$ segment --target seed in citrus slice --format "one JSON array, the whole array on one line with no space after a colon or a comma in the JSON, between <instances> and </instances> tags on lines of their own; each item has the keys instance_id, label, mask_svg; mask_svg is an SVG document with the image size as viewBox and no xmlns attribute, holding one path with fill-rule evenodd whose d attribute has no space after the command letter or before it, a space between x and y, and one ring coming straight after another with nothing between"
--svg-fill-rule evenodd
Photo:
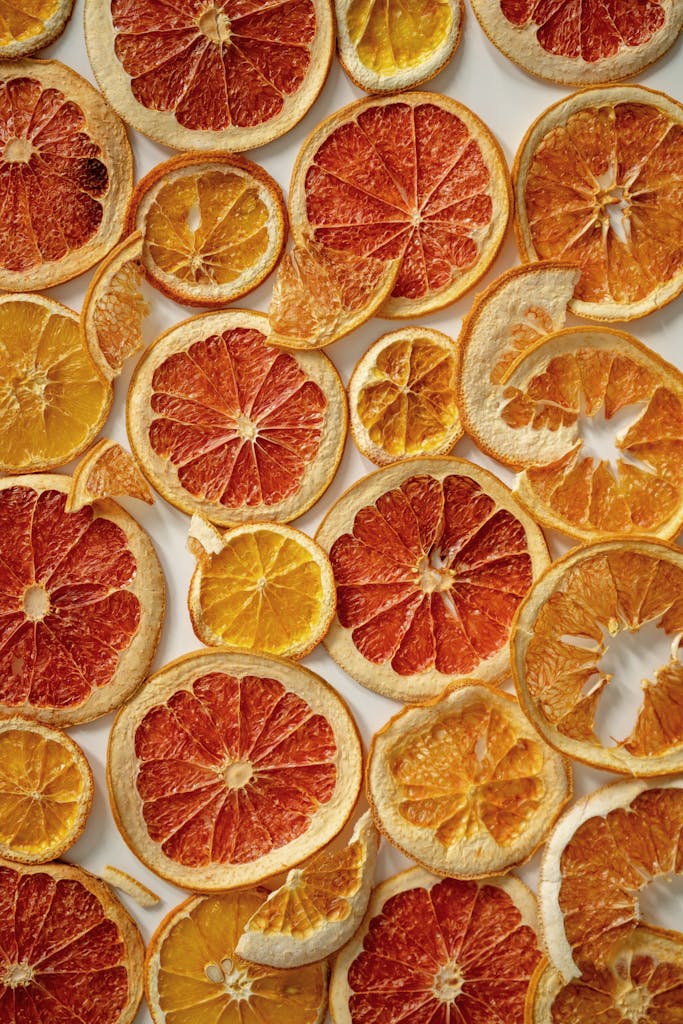
<instances>
[{"instance_id":1,"label":"seed in citrus slice","mask_svg":"<svg viewBox=\"0 0 683 1024\"><path fill-rule=\"evenodd\" d=\"M143 234L141 263L149 281L172 299L187 305L222 306L252 291L271 273L282 253L286 231L286 214L284 200L279 186L259 165L231 153L214 152L197 156L185 154L158 165L137 184L128 213L128 227Z\"/></svg>"},{"instance_id":2,"label":"seed in citrus slice","mask_svg":"<svg viewBox=\"0 0 683 1024\"><path fill-rule=\"evenodd\" d=\"M322 1024L327 1010L327 965L323 963L283 971L246 963L234 951L245 923L267 896L267 890L254 887L220 895L192 896L173 910L160 925L150 941L145 968L145 993L154 1024L231 1024L237 1022L268 1024Z\"/></svg>"},{"instance_id":3,"label":"seed in citrus slice","mask_svg":"<svg viewBox=\"0 0 683 1024\"><path fill-rule=\"evenodd\" d=\"M152 543L137 522L112 500L101 500L74 513L64 511L71 479L57 474L0 479L0 713L15 713L61 726L83 723L109 712L130 696L143 680L155 652L164 611L164 580Z\"/></svg>"},{"instance_id":4,"label":"seed in citrus slice","mask_svg":"<svg viewBox=\"0 0 683 1024\"><path fill-rule=\"evenodd\" d=\"M81 460L75 469L65 508L66 512L77 512L85 505L104 497L126 496L136 498L150 504L154 504L154 497L131 455L118 443L105 438L100 440Z\"/></svg>"},{"instance_id":5,"label":"seed in citrus slice","mask_svg":"<svg viewBox=\"0 0 683 1024\"><path fill-rule=\"evenodd\" d=\"M102 871L100 876L107 884L124 892L136 901L138 905L147 909L154 907L160 902L160 897L154 892L127 873L111 865L106 865Z\"/></svg>"},{"instance_id":6,"label":"seed in citrus slice","mask_svg":"<svg viewBox=\"0 0 683 1024\"><path fill-rule=\"evenodd\" d=\"M290 224L296 243L307 237L328 247L360 256L402 260L392 295L381 308L381 316L412 317L432 312L456 300L482 277L496 256L503 239L509 218L511 198L507 167L499 145L487 127L468 108L443 95L417 91L394 97L363 99L345 107L328 117L309 136L295 162L289 196Z\"/></svg>"},{"instance_id":7,"label":"seed in citrus slice","mask_svg":"<svg viewBox=\"0 0 683 1024\"><path fill-rule=\"evenodd\" d=\"M332 481L344 448L347 418L345 391L332 361L320 352L285 352L266 343L268 319L262 314L240 309L194 317L165 332L145 353L132 379L127 406L127 422L131 448L152 485L172 504L190 514L197 512L221 526L250 521L291 521L312 506Z\"/></svg>"},{"instance_id":8,"label":"seed in citrus slice","mask_svg":"<svg viewBox=\"0 0 683 1024\"><path fill-rule=\"evenodd\" d=\"M456 401L456 349L453 340L441 332L429 328L411 327L384 335L371 346L355 367L348 386L351 428L354 440L361 453L378 465L385 465L409 457L447 454L463 434Z\"/></svg>"},{"instance_id":9,"label":"seed in citrus slice","mask_svg":"<svg viewBox=\"0 0 683 1024\"><path fill-rule=\"evenodd\" d=\"M20 1021L41 1023L77 1021L81 1024L132 1024L142 997L144 946L136 925L107 885L81 868L62 863L28 866L0 862L0 1015L9 1024Z\"/></svg>"},{"instance_id":10,"label":"seed in citrus slice","mask_svg":"<svg viewBox=\"0 0 683 1024\"><path fill-rule=\"evenodd\" d=\"M85 35L89 58L100 87L111 104L132 127L167 146L188 150L224 149L232 152L255 148L282 136L301 120L316 99L328 75L334 45L334 20L329 0L300 0L274 4L266 0L254 0L246 5L238 0L205 0L174 7L156 0L88 0L85 9Z\"/></svg>"},{"instance_id":11,"label":"seed in citrus slice","mask_svg":"<svg viewBox=\"0 0 683 1024\"><path fill-rule=\"evenodd\" d=\"M74 0L10 0L2 3L0 10L0 59L14 59L27 56L42 48L46 47L56 40L64 30L72 12Z\"/></svg>"},{"instance_id":12,"label":"seed in citrus slice","mask_svg":"<svg viewBox=\"0 0 683 1024\"><path fill-rule=\"evenodd\" d=\"M459 459L444 457L437 459L413 459L382 469L357 482L334 504L315 537L330 556L337 586L337 615L324 642L329 654L354 678L370 689L399 700L423 700L438 695L454 675L471 675L494 683L508 674L510 626L514 613L535 577L548 565L548 552L542 533L499 480L475 464Z\"/></svg>"},{"instance_id":13,"label":"seed in citrus slice","mask_svg":"<svg viewBox=\"0 0 683 1024\"><path fill-rule=\"evenodd\" d=\"M0 221L0 289L23 291L29 283L32 290L48 288L79 275L103 258L118 240L132 189L133 159L124 126L99 93L73 70L57 61L24 60L3 62L0 66L0 176L3 198L3 215Z\"/></svg>"},{"instance_id":14,"label":"seed in citrus slice","mask_svg":"<svg viewBox=\"0 0 683 1024\"><path fill-rule=\"evenodd\" d=\"M93 799L93 779L87 759L79 747L62 731L13 715L0 719L0 856L9 860L30 863L43 863L57 858L75 843L84 829Z\"/></svg>"},{"instance_id":15,"label":"seed in citrus slice","mask_svg":"<svg viewBox=\"0 0 683 1024\"><path fill-rule=\"evenodd\" d=\"M464 679L448 687L441 696L417 707L406 707L373 736L366 774L366 786L372 814L381 833L417 863L438 874L472 879L504 872L528 859L544 839L571 794L571 778L565 761L541 740L512 697L473 680Z\"/></svg>"},{"instance_id":16,"label":"seed in citrus slice","mask_svg":"<svg viewBox=\"0 0 683 1024\"><path fill-rule=\"evenodd\" d=\"M362 757L356 726L344 702L321 678L290 661L258 654L205 651L184 656L150 678L144 688L116 717L109 743L107 775L114 818L133 851L153 871L176 884L199 891L217 891L253 883L292 866L316 852L340 832L353 809L361 785Z\"/></svg>"},{"instance_id":17,"label":"seed in citrus slice","mask_svg":"<svg viewBox=\"0 0 683 1024\"><path fill-rule=\"evenodd\" d=\"M419 868L413 868L385 881L374 890L366 918L359 932L336 958L330 985L330 1007L334 1024L363 1024L372 1020L392 1024L409 1019L411 1024L433 1024L447 1022L462 1024L523 1024L525 997L530 978L540 958L536 934L535 896L513 875L477 881L438 878Z\"/></svg>"},{"instance_id":18,"label":"seed in citrus slice","mask_svg":"<svg viewBox=\"0 0 683 1024\"><path fill-rule=\"evenodd\" d=\"M248 920L237 944L237 953L251 962L282 968L320 961L331 955L343 946L356 932L365 914L370 896L379 843L379 837L368 811L357 822L348 845L341 849L327 850L311 860L303 868L290 871L284 884L272 893Z\"/></svg>"},{"instance_id":19,"label":"seed in citrus slice","mask_svg":"<svg viewBox=\"0 0 683 1024\"><path fill-rule=\"evenodd\" d=\"M673 300L683 290L683 256L680 244L680 179L683 168L683 107L666 95L638 86L593 87L564 99L541 114L527 132L515 158L513 176L515 195L515 230L522 261L562 259L580 265L582 273L569 308L576 314L594 319L627 320L643 316Z\"/></svg>"}]
</instances>

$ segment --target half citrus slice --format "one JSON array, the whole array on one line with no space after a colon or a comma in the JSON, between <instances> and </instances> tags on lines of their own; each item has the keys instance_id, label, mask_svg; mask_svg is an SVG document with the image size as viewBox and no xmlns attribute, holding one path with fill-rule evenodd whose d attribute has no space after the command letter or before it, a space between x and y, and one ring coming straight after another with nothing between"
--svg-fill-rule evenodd
<instances>
[{"instance_id":1,"label":"half citrus slice","mask_svg":"<svg viewBox=\"0 0 683 1024\"><path fill-rule=\"evenodd\" d=\"M14 0L2 4L0 27L0 59L14 59L31 55L36 51L49 45L61 35L72 13L74 0Z\"/></svg>"},{"instance_id":2,"label":"half citrus slice","mask_svg":"<svg viewBox=\"0 0 683 1024\"><path fill-rule=\"evenodd\" d=\"M75 469L65 508L67 512L77 512L85 505L101 498L121 496L133 497L150 504L154 504L154 497L131 455L118 443L105 438L99 441L81 460Z\"/></svg>"}]
</instances>

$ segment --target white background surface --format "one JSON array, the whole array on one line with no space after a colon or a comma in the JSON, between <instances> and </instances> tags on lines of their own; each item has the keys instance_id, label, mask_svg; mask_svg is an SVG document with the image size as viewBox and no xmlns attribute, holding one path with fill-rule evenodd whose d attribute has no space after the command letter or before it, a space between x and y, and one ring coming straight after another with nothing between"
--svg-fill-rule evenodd
<instances>
[{"instance_id":1,"label":"white background surface","mask_svg":"<svg viewBox=\"0 0 683 1024\"><path fill-rule=\"evenodd\" d=\"M468 106L487 123L501 142L509 165L528 126L544 109L572 91L530 77L497 52L487 40L468 7L461 43L450 65L423 88L448 94ZM111 817L105 786L106 746L112 715L70 731L72 736L85 749L97 781L94 806L84 834L65 858L97 873L107 864L115 865L140 879L162 897L157 910L142 910L125 896L121 897L136 918L147 942L157 924L186 894L158 878L135 859L122 840ZM195 560L184 548L189 519L158 497L153 508L131 500L121 502L149 531L162 562L167 582L167 611L162 638L153 667L157 669L173 658L200 647L190 625L185 598ZM328 114L365 94L350 83L335 56L325 88L305 119L284 137L246 155L263 165L280 182L286 196L292 163L307 134ZM351 680L320 647L303 662L333 684L348 701L359 724L366 746L373 732L401 707L370 692ZM628 677L630 701L612 686L612 701L618 730L633 721L640 680L667 657L665 646L653 646L656 631L650 626L615 660ZM664 309L625 327L666 359L683 366L683 296ZM350 436L336 479L316 506L293 524L311 534L332 502L355 480L375 468L357 452ZM327 350L346 382L357 359L379 335L402 326L400 322L375 319ZM84 47L82 0L78 1L71 21L61 39L38 56L59 58L94 82ZM683 100L683 45L679 44L654 66L633 80ZM193 313L148 289L154 310L145 327L147 340ZM102 434L127 444L124 417L126 391L134 360L115 383L115 405ZM136 165L136 179L174 153L130 130ZM471 301L471 293L444 311L419 321L456 337ZM673 927L683 919L683 886L674 881L654 911L658 923ZM47 293L79 311L90 277L90 273ZM484 465L509 483L512 474L482 455L468 439L460 441L453 453ZM519 260L511 232L497 260L477 291ZM575 770L575 793L582 794L617 777L582 768ZM377 876L386 877L409 863L384 842ZM237 304L266 312L273 278ZM555 557L572 546L566 538L549 534L551 552ZM519 873L534 886L538 867L538 855ZM147 1024L151 1019L143 1003L135 1024ZM609 453L608 439L597 437L598 448Z\"/></svg>"}]
</instances>

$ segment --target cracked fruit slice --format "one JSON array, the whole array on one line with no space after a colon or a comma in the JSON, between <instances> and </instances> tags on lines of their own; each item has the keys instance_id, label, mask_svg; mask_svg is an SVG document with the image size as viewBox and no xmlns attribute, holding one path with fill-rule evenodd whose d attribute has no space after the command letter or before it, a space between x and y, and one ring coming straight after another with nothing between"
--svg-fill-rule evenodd
<instances>
[{"instance_id":1,"label":"cracked fruit slice","mask_svg":"<svg viewBox=\"0 0 683 1024\"><path fill-rule=\"evenodd\" d=\"M582 273L569 306L579 316L605 320L627 320L643 316L673 300L683 290L683 253L680 246L680 212L679 183L683 167L683 107L666 95L637 85L586 89L555 104L538 117L524 137L512 167L515 196L515 231L522 261L565 260L580 265Z\"/></svg>"},{"instance_id":2,"label":"cracked fruit slice","mask_svg":"<svg viewBox=\"0 0 683 1024\"><path fill-rule=\"evenodd\" d=\"M74 472L66 505L66 512L77 512L85 505L101 498L121 496L133 497L150 504L154 504L154 499L148 486L131 455L118 443L105 438L101 440L81 459Z\"/></svg>"},{"instance_id":3,"label":"cracked fruit slice","mask_svg":"<svg viewBox=\"0 0 683 1024\"><path fill-rule=\"evenodd\" d=\"M422 700L438 695L454 675L471 675L494 683L508 674L510 626L515 612L534 579L548 564L547 548L541 531L497 478L466 460L445 457L440 459L412 459L376 472L356 483L337 501L321 525L316 539L330 555L337 587L337 615L324 642L333 659L364 686L399 700Z\"/></svg>"},{"instance_id":4,"label":"cracked fruit slice","mask_svg":"<svg viewBox=\"0 0 683 1024\"><path fill-rule=\"evenodd\" d=\"M131 849L151 870L180 886L200 891L224 890L260 881L311 856L341 831L354 808L361 784L362 760L357 728L344 702L319 676L289 661L256 653L197 652L175 661L150 678L138 697L129 702L117 717L110 736L107 765L108 786L115 819Z\"/></svg>"},{"instance_id":5,"label":"cracked fruit slice","mask_svg":"<svg viewBox=\"0 0 683 1024\"><path fill-rule=\"evenodd\" d=\"M290 225L296 242L308 237L328 247L355 255L402 261L393 291L380 310L386 317L414 317L442 308L460 297L482 277L499 252L509 219L511 199L508 170L501 148L487 127L468 108L441 94L417 91L395 97L364 99L345 107L328 117L309 135L294 165L289 199Z\"/></svg>"},{"instance_id":6,"label":"cracked fruit slice","mask_svg":"<svg viewBox=\"0 0 683 1024\"><path fill-rule=\"evenodd\" d=\"M571 779L566 762L541 740L512 697L473 680L464 679L448 687L442 696L417 707L408 707L392 718L373 738L367 765L366 786L372 814L380 831L406 855L434 873L463 878L475 878L502 873L528 859L542 842L571 794Z\"/></svg>"},{"instance_id":7,"label":"cracked fruit slice","mask_svg":"<svg viewBox=\"0 0 683 1024\"><path fill-rule=\"evenodd\" d=\"M71 15L75 0L5 0L0 5L0 59L14 59L31 55L36 51L49 45L61 35Z\"/></svg>"}]
</instances>

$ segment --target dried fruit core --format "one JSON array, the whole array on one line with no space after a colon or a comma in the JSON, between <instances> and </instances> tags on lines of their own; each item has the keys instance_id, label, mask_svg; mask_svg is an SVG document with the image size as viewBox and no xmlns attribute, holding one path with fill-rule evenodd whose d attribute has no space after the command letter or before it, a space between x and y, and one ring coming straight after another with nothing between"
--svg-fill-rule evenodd
<instances>
[{"instance_id":1,"label":"dried fruit core","mask_svg":"<svg viewBox=\"0 0 683 1024\"><path fill-rule=\"evenodd\" d=\"M2 984L6 987L12 989L29 985L32 981L34 977L34 971L30 964L26 961L8 965L2 980Z\"/></svg>"},{"instance_id":2,"label":"dried fruit core","mask_svg":"<svg viewBox=\"0 0 683 1024\"><path fill-rule=\"evenodd\" d=\"M25 138L11 138L6 144L2 156L2 160L9 163L28 163L35 151L31 141Z\"/></svg>"},{"instance_id":3,"label":"dried fruit core","mask_svg":"<svg viewBox=\"0 0 683 1024\"><path fill-rule=\"evenodd\" d=\"M223 776L229 789L240 789L247 785L251 780L253 776L253 769L252 764L248 761L238 761L230 764L224 770Z\"/></svg>"},{"instance_id":4,"label":"dried fruit core","mask_svg":"<svg viewBox=\"0 0 683 1024\"><path fill-rule=\"evenodd\" d=\"M215 6L209 8L202 13L197 21L197 25L201 33L212 42L216 44L228 44L230 41L230 19L223 11L219 10Z\"/></svg>"},{"instance_id":5,"label":"dried fruit core","mask_svg":"<svg viewBox=\"0 0 683 1024\"><path fill-rule=\"evenodd\" d=\"M433 986L433 992L435 996L440 1002L447 1003L454 1003L462 990L465 978L463 973L457 962L450 962L438 968L435 976Z\"/></svg>"},{"instance_id":6,"label":"dried fruit core","mask_svg":"<svg viewBox=\"0 0 683 1024\"><path fill-rule=\"evenodd\" d=\"M50 598L48 593L44 587L35 583L29 587L25 592L23 602L24 612L27 618L32 621L38 621L43 619L48 614L50 607Z\"/></svg>"}]
</instances>

